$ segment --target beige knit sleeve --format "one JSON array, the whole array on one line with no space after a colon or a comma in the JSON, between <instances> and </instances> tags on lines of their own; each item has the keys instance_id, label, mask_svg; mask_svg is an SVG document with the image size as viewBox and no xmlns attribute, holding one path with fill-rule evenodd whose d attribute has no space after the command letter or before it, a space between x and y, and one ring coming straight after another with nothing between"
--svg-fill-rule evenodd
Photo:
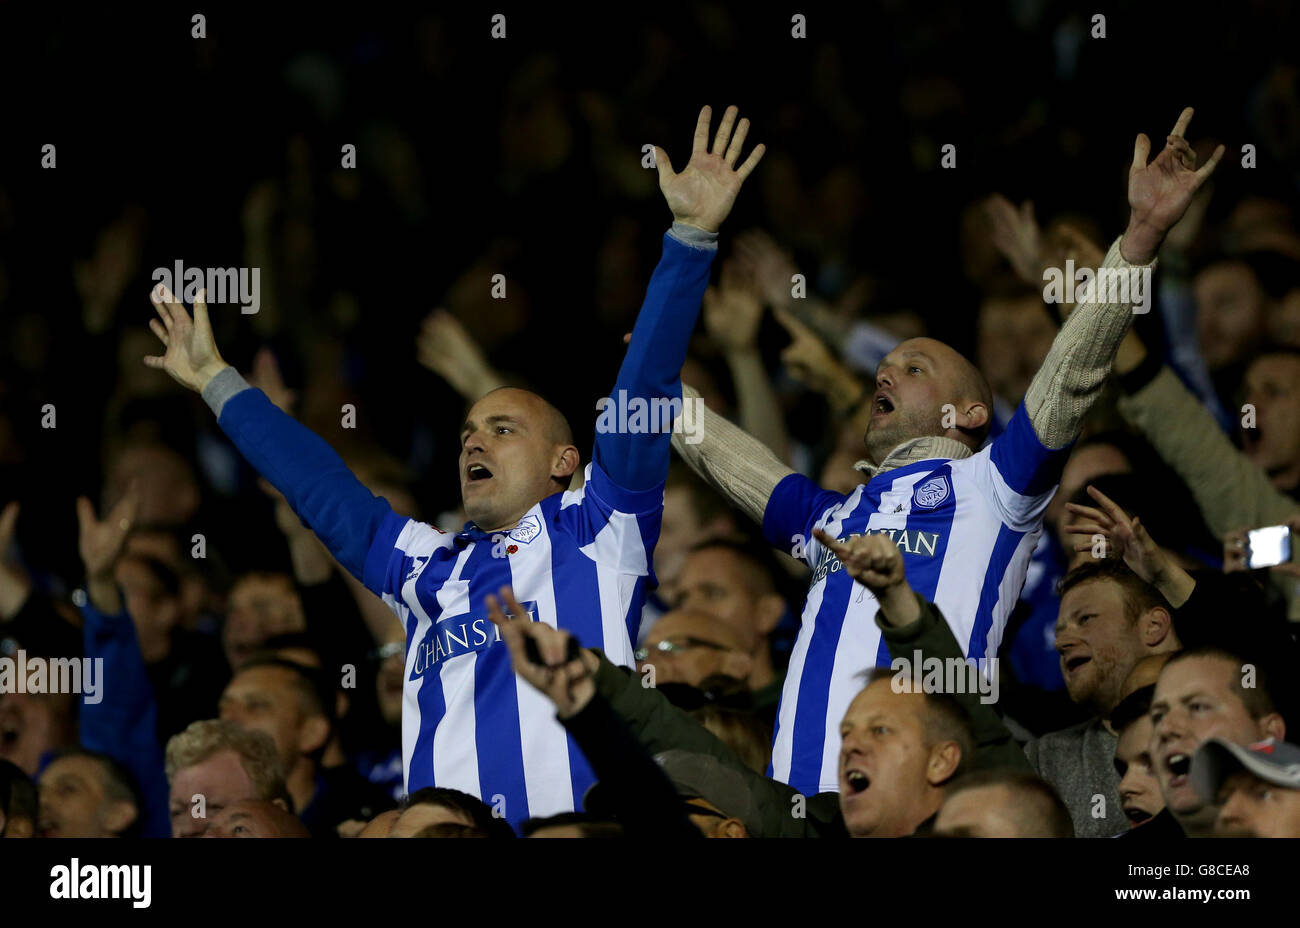
<instances>
[{"instance_id":1,"label":"beige knit sleeve","mask_svg":"<svg viewBox=\"0 0 1300 928\"><path fill-rule=\"evenodd\" d=\"M1079 303L1057 335L1047 356L1026 392L1024 403L1035 432L1044 445L1053 449L1063 448L1076 437L1088 412L1101 393L1112 366L1118 348L1132 320L1132 302L1106 302L1114 291L1096 285L1093 301ZM1128 264L1120 254L1120 239L1115 240L1105 257L1100 269L1128 270L1138 266ZM1154 270L1155 260L1149 266Z\"/></svg>"},{"instance_id":2,"label":"beige knit sleeve","mask_svg":"<svg viewBox=\"0 0 1300 928\"><path fill-rule=\"evenodd\" d=\"M693 405L679 420L680 427L675 427L672 439L673 448L694 471L761 526L768 501L777 484L794 471L778 459L768 447L720 415L707 408L694 388L683 383L683 400Z\"/></svg>"}]
</instances>

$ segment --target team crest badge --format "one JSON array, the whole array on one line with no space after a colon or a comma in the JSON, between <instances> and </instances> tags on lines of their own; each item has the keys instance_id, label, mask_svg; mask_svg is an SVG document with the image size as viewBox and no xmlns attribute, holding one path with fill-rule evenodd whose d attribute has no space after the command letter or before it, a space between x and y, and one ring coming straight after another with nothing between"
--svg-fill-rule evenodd
<instances>
[{"instance_id":1,"label":"team crest badge","mask_svg":"<svg viewBox=\"0 0 1300 928\"><path fill-rule=\"evenodd\" d=\"M942 504L950 496L950 485L946 476L939 476L930 479L918 486L914 495L915 506L926 509L932 509Z\"/></svg>"},{"instance_id":2,"label":"team crest badge","mask_svg":"<svg viewBox=\"0 0 1300 928\"><path fill-rule=\"evenodd\" d=\"M509 533L508 537L525 544L531 542L541 531L540 522L536 516L527 516Z\"/></svg>"}]
</instances>

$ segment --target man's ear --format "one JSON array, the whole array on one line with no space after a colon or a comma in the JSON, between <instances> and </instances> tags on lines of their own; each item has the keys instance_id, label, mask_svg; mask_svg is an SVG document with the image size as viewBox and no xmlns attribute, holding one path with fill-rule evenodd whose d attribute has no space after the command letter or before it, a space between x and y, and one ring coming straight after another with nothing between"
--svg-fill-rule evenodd
<instances>
[{"instance_id":1,"label":"man's ear","mask_svg":"<svg viewBox=\"0 0 1300 928\"><path fill-rule=\"evenodd\" d=\"M1149 648L1154 648L1175 638L1173 628L1172 618L1168 610L1163 607L1154 607L1145 611L1140 618L1140 634L1144 645Z\"/></svg>"},{"instance_id":2,"label":"man's ear","mask_svg":"<svg viewBox=\"0 0 1300 928\"><path fill-rule=\"evenodd\" d=\"M1281 714L1275 712L1262 717L1259 721L1260 727L1267 735L1280 741L1285 740L1286 734L1286 727L1285 722Z\"/></svg>"},{"instance_id":3,"label":"man's ear","mask_svg":"<svg viewBox=\"0 0 1300 928\"><path fill-rule=\"evenodd\" d=\"M757 621L757 629L762 636L766 637L778 626L786 610L786 604L779 594L769 593L759 597L755 614Z\"/></svg>"},{"instance_id":4,"label":"man's ear","mask_svg":"<svg viewBox=\"0 0 1300 928\"><path fill-rule=\"evenodd\" d=\"M118 801L110 804L108 809L103 818L104 825L107 830L115 834L122 834L138 818L138 811L133 803L122 801Z\"/></svg>"},{"instance_id":5,"label":"man's ear","mask_svg":"<svg viewBox=\"0 0 1300 928\"><path fill-rule=\"evenodd\" d=\"M551 471L551 477L557 480L568 481L578 469L580 464L580 454L575 446L570 445L563 447L555 457Z\"/></svg>"},{"instance_id":6,"label":"man's ear","mask_svg":"<svg viewBox=\"0 0 1300 928\"><path fill-rule=\"evenodd\" d=\"M965 431L973 431L983 428L990 420L990 413L988 408L984 403L968 401L962 405L962 410L958 415L956 421L957 426Z\"/></svg>"},{"instance_id":7,"label":"man's ear","mask_svg":"<svg viewBox=\"0 0 1300 928\"><path fill-rule=\"evenodd\" d=\"M322 715L313 715L305 719L298 735L298 749L301 754L310 754L324 746L330 737L330 726L328 720Z\"/></svg>"},{"instance_id":8,"label":"man's ear","mask_svg":"<svg viewBox=\"0 0 1300 928\"><path fill-rule=\"evenodd\" d=\"M933 746L931 750L926 772L927 780L931 786L937 787L945 783L952 778L961 762L962 750L956 741L946 741Z\"/></svg>"},{"instance_id":9,"label":"man's ear","mask_svg":"<svg viewBox=\"0 0 1300 928\"><path fill-rule=\"evenodd\" d=\"M750 836L745 825L739 820L735 818L729 818L717 824L711 837L718 838L749 838Z\"/></svg>"}]
</instances>

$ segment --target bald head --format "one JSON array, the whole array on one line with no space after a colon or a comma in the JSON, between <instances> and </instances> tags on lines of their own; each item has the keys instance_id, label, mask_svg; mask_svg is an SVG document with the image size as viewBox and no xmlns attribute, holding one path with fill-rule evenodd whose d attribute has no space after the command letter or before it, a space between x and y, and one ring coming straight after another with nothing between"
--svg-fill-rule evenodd
<instances>
[{"instance_id":1,"label":"bald head","mask_svg":"<svg viewBox=\"0 0 1300 928\"><path fill-rule=\"evenodd\" d=\"M980 446L988 433L992 415L992 392L985 378L969 360L948 345L931 338L913 338L902 342L882 360L877 370L876 388L879 399L872 415L865 440L870 457L878 465L901 443L923 436L944 436L960 441L974 450Z\"/></svg>"},{"instance_id":2,"label":"bald head","mask_svg":"<svg viewBox=\"0 0 1300 928\"><path fill-rule=\"evenodd\" d=\"M526 410L526 414L540 423L544 434L551 441L557 444L569 445L573 444L573 434L566 417L552 404L539 394L525 389L508 386L502 386L491 390L474 405L477 406L489 397L497 397Z\"/></svg>"},{"instance_id":3,"label":"bald head","mask_svg":"<svg viewBox=\"0 0 1300 928\"><path fill-rule=\"evenodd\" d=\"M472 406L461 429L460 475L464 508L470 519L483 531L509 530L541 499L566 489L581 460L566 419L555 407L534 392L504 386L489 392Z\"/></svg>"}]
</instances>

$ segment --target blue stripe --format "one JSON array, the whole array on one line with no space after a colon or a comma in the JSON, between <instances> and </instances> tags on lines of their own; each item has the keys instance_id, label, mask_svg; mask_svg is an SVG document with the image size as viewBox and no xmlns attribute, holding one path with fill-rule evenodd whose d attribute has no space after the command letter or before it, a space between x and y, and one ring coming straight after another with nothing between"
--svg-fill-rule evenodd
<instances>
[{"instance_id":1,"label":"blue stripe","mask_svg":"<svg viewBox=\"0 0 1300 928\"><path fill-rule=\"evenodd\" d=\"M914 533L919 531L934 532L939 536L934 555L903 553L905 574L909 585L925 600L933 602L946 555L948 542L956 509L956 498L950 465L946 465L915 482L913 491L935 477L942 477L948 481L949 491L946 499L935 509L925 509L917 506L914 495L905 526L905 531ZM879 640L876 664L882 667L890 667L891 659L887 642L882 634Z\"/></svg>"},{"instance_id":2,"label":"blue stripe","mask_svg":"<svg viewBox=\"0 0 1300 928\"><path fill-rule=\"evenodd\" d=\"M529 817L522 751L522 743L518 704L517 680L512 669L508 650L503 643L497 643L478 653L475 665L475 735L478 760L481 798L491 806L495 795L505 797L505 819L515 826ZM487 615L485 597L489 594L496 595L500 586L512 583L508 557L492 557L493 543L489 540L476 544L462 574L469 578L468 612L473 615Z\"/></svg>"},{"instance_id":3,"label":"blue stripe","mask_svg":"<svg viewBox=\"0 0 1300 928\"><path fill-rule=\"evenodd\" d=\"M1015 531L1002 524L982 584L980 599L967 651L968 659L979 659L985 656L988 634L992 626L994 609L997 603L1000 584L1019 544L1025 533Z\"/></svg>"},{"instance_id":4,"label":"blue stripe","mask_svg":"<svg viewBox=\"0 0 1300 928\"><path fill-rule=\"evenodd\" d=\"M853 584L846 573L840 572L838 582L832 582L836 575L828 573L824 581L823 601L816 616L813 634L800 676L791 750L791 765L787 783L806 795L812 795L820 791L823 755L826 735L830 682ZM874 499L865 490L857 507L840 521L846 526L861 512L873 513L879 504L879 488Z\"/></svg>"}]
</instances>

